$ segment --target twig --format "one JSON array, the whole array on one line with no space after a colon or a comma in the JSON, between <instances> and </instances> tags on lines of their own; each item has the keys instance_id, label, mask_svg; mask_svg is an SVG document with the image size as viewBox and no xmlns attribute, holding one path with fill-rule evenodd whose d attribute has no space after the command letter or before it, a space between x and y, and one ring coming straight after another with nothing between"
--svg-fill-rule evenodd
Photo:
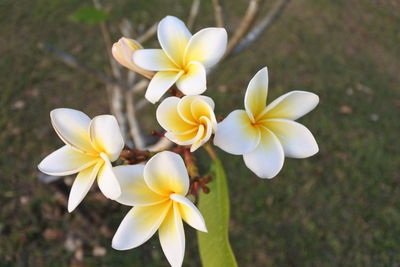
<instances>
[{"instance_id":1,"label":"twig","mask_svg":"<svg viewBox=\"0 0 400 267\"><path fill-rule=\"evenodd\" d=\"M132 89L133 90L128 90L125 95L126 105L127 118L128 120L130 130L130 134L134 143L136 148L140 150L141 150L145 147L145 143L141 134L140 130L140 126L137 120L135 112L136 112L134 104L133 94L134 90Z\"/></svg>"},{"instance_id":2,"label":"twig","mask_svg":"<svg viewBox=\"0 0 400 267\"><path fill-rule=\"evenodd\" d=\"M275 5L259 23L253 27L253 28L240 42L232 52L232 56L237 54L246 48L252 43L271 25L273 21L277 19L284 9L290 0L280 0L280 1L275 4Z\"/></svg>"},{"instance_id":3,"label":"twig","mask_svg":"<svg viewBox=\"0 0 400 267\"><path fill-rule=\"evenodd\" d=\"M154 36L157 32L158 23L155 23L146 31L140 36L136 39L139 43L142 43L148 40Z\"/></svg>"},{"instance_id":4,"label":"twig","mask_svg":"<svg viewBox=\"0 0 400 267\"><path fill-rule=\"evenodd\" d=\"M127 90L130 89L120 81L118 81L109 77L103 73L96 70L86 65L77 59L73 56L61 50L60 50L49 44L44 42L38 43L38 48L46 51L51 53L57 57L63 62L70 67L79 69L80 70L102 82L106 84L118 86Z\"/></svg>"},{"instance_id":5,"label":"twig","mask_svg":"<svg viewBox=\"0 0 400 267\"><path fill-rule=\"evenodd\" d=\"M189 17L187 21L187 26L190 31L193 27L198 14L201 0L193 0L192 5L190 11Z\"/></svg>"},{"instance_id":6,"label":"twig","mask_svg":"<svg viewBox=\"0 0 400 267\"><path fill-rule=\"evenodd\" d=\"M152 152L156 152L168 149L171 147L172 147L173 143L168 139L166 137L162 137L159 141L154 144L147 147L146 146L146 150Z\"/></svg>"},{"instance_id":7,"label":"twig","mask_svg":"<svg viewBox=\"0 0 400 267\"><path fill-rule=\"evenodd\" d=\"M224 27L223 13L222 8L222 7L219 0L212 0L213 7L214 9L214 13L216 25L218 27Z\"/></svg>"},{"instance_id":8,"label":"twig","mask_svg":"<svg viewBox=\"0 0 400 267\"><path fill-rule=\"evenodd\" d=\"M142 80L135 85L132 89L133 93L137 93L140 92L148 86L149 82L149 81L144 79Z\"/></svg>"},{"instance_id":9,"label":"twig","mask_svg":"<svg viewBox=\"0 0 400 267\"><path fill-rule=\"evenodd\" d=\"M244 16L243 17L241 22L230 41L229 41L226 53L225 52L225 57L229 55L240 41L241 39L246 33L250 27L254 20L257 14L259 7L259 0L250 0L248 7Z\"/></svg>"}]
</instances>

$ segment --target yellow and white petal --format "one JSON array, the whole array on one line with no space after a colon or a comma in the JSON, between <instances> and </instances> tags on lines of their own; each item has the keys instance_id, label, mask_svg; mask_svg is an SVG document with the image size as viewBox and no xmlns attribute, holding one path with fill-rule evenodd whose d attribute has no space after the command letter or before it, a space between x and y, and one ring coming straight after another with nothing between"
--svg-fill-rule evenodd
<instances>
[{"instance_id":1,"label":"yellow and white petal","mask_svg":"<svg viewBox=\"0 0 400 267\"><path fill-rule=\"evenodd\" d=\"M112 240L112 248L119 250L126 250L134 248L141 245L153 236L165 218L172 205L172 201L169 201L150 206L138 206L131 209L124 218L118 228Z\"/></svg>"},{"instance_id":2,"label":"yellow and white petal","mask_svg":"<svg viewBox=\"0 0 400 267\"><path fill-rule=\"evenodd\" d=\"M229 153L237 155L241 155L253 151L258 145L260 141L260 131L258 127L253 125L249 118L247 113L243 110L235 110L228 115L223 121L218 124L218 128L215 134L214 140L214 144L223 150Z\"/></svg>"},{"instance_id":3,"label":"yellow and white petal","mask_svg":"<svg viewBox=\"0 0 400 267\"><path fill-rule=\"evenodd\" d=\"M167 16L159 22L157 33L159 42L162 48L168 56L175 64L179 66L183 66L183 62L185 50L188 43L192 35L183 22L177 18L172 16Z\"/></svg>"},{"instance_id":4,"label":"yellow and white petal","mask_svg":"<svg viewBox=\"0 0 400 267\"><path fill-rule=\"evenodd\" d=\"M319 151L318 145L315 139L310 131L306 127L299 123L290 120L280 119L270 119L265 121L264 120L264 125L276 135L280 141L284 150L285 156L293 158L304 158L309 157L315 154Z\"/></svg>"},{"instance_id":5,"label":"yellow and white petal","mask_svg":"<svg viewBox=\"0 0 400 267\"><path fill-rule=\"evenodd\" d=\"M204 116L200 118L200 123L202 124L198 127L200 128L201 127L204 129L202 134L200 136L200 130L198 133L198 137L197 135L195 141L193 144L190 149L190 152L194 152L196 150L204 144L209 140L211 136L213 131L213 127L211 121L206 117Z\"/></svg>"},{"instance_id":6,"label":"yellow and white petal","mask_svg":"<svg viewBox=\"0 0 400 267\"><path fill-rule=\"evenodd\" d=\"M282 168L284 161L284 152L279 140L271 131L262 127L262 134L261 138L260 143L257 148L253 151L249 153L243 155L244 161L247 167L256 174L259 178L272 178L276 176Z\"/></svg>"},{"instance_id":7,"label":"yellow and white petal","mask_svg":"<svg viewBox=\"0 0 400 267\"><path fill-rule=\"evenodd\" d=\"M152 71L179 71L179 67L174 64L165 53L162 49L143 49L136 51L133 55L133 60L135 64L144 69Z\"/></svg>"},{"instance_id":8,"label":"yellow and white petal","mask_svg":"<svg viewBox=\"0 0 400 267\"><path fill-rule=\"evenodd\" d=\"M272 102L267 106L266 110L264 115L262 115L262 119L274 118L278 118L294 120L298 119L312 110L316 107L319 101L319 98L316 94L304 91L292 91L283 95Z\"/></svg>"},{"instance_id":9,"label":"yellow and white petal","mask_svg":"<svg viewBox=\"0 0 400 267\"><path fill-rule=\"evenodd\" d=\"M203 93L206 89L206 71L203 65L198 62L192 61L185 67L185 71L183 75L177 80L176 84L178 88L183 94L188 95L198 95Z\"/></svg>"},{"instance_id":10,"label":"yellow and white petal","mask_svg":"<svg viewBox=\"0 0 400 267\"><path fill-rule=\"evenodd\" d=\"M205 110L211 110L211 113L214 114L213 112L214 108L215 105L213 100L209 97L201 95L197 95L195 96L184 96L178 104L178 112L182 119L186 121L186 122L190 124L196 125L198 124L198 120L194 116L192 113L193 108L197 106L196 105L192 106L193 101L201 101L207 103L210 108ZM213 119L211 118L212 122L214 123ZM216 119L215 122L216 124Z\"/></svg>"},{"instance_id":11,"label":"yellow and white petal","mask_svg":"<svg viewBox=\"0 0 400 267\"><path fill-rule=\"evenodd\" d=\"M149 160L145 166L144 173L144 178L147 185L155 192L164 196L168 196L172 193L177 193L182 195L186 195L188 191L189 187L189 176L182 158L177 154L172 152L166 151L158 153Z\"/></svg>"},{"instance_id":12,"label":"yellow and white petal","mask_svg":"<svg viewBox=\"0 0 400 267\"><path fill-rule=\"evenodd\" d=\"M144 180L143 174L144 172L144 165L140 164L135 165L124 165L118 166L113 168L113 171L120 185L121 189L121 195L115 200L120 203L125 205L132 206L145 206L157 204L167 200L168 198L162 196L157 194L148 187Z\"/></svg>"},{"instance_id":13,"label":"yellow and white petal","mask_svg":"<svg viewBox=\"0 0 400 267\"><path fill-rule=\"evenodd\" d=\"M185 250L185 238L183 225L181 217L179 211L178 203L174 203L173 208L170 209L159 229L159 237L162 249L168 261L172 267L180 267L183 261Z\"/></svg>"},{"instance_id":14,"label":"yellow and white petal","mask_svg":"<svg viewBox=\"0 0 400 267\"><path fill-rule=\"evenodd\" d=\"M254 122L263 111L266 107L266 104L268 92L268 71L267 67L265 67L258 72L251 80L247 88L244 101L245 105L245 109L249 116Z\"/></svg>"},{"instance_id":15,"label":"yellow and white petal","mask_svg":"<svg viewBox=\"0 0 400 267\"><path fill-rule=\"evenodd\" d=\"M78 151L67 145L66 145L55 151L42 160L38 165L38 169L44 173L51 175L58 175L63 176L73 174L78 172L95 164L98 158Z\"/></svg>"},{"instance_id":16,"label":"yellow and white petal","mask_svg":"<svg viewBox=\"0 0 400 267\"><path fill-rule=\"evenodd\" d=\"M182 133L188 131L192 129L194 125L188 123L182 118L178 112L178 105L181 99L177 97L169 97L164 99L158 107L156 112L156 116L157 120L162 127L167 131Z\"/></svg>"},{"instance_id":17,"label":"yellow and white petal","mask_svg":"<svg viewBox=\"0 0 400 267\"><path fill-rule=\"evenodd\" d=\"M105 196L113 200L117 199L121 194L121 188L117 179L113 171L113 169L111 163L108 158L104 153L101 153L101 156L104 161L104 163L102 167L99 172L97 181L100 189L104 195Z\"/></svg>"},{"instance_id":18,"label":"yellow and white petal","mask_svg":"<svg viewBox=\"0 0 400 267\"><path fill-rule=\"evenodd\" d=\"M165 137L169 139L171 141L179 145L184 146L190 145L192 144L201 137L204 133L204 128L201 124L198 128L197 126L190 130L186 132L181 133L171 132L167 132L165 133Z\"/></svg>"},{"instance_id":19,"label":"yellow and white petal","mask_svg":"<svg viewBox=\"0 0 400 267\"><path fill-rule=\"evenodd\" d=\"M112 162L116 160L119 156L124 146L124 141L117 121L115 117L111 115L100 115L93 118L90 124L90 137L92 144L97 150L98 152L102 152L106 154Z\"/></svg>"},{"instance_id":20,"label":"yellow and white petal","mask_svg":"<svg viewBox=\"0 0 400 267\"><path fill-rule=\"evenodd\" d=\"M154 104L155 103L162 97L179 78L183 73L183 71L178 72L172 71L161 71L156 73L150 82L146 92L145 97L148 101Z\"/></svg>"},{"instance_id":21,"label":"yellow and white petal","mask_svg":"<svg viewBox=\"0 0 400 267\"><path fill-rule=\"evenodd\" d=\"M83 170L79 172L73 183L69 196L68 201L68 211L71 212L80 204L83 199L87 194L96 178L97 175L103 163L100 159L96 164Z\"/></svg>"},{"instance_id":22,"label":"yellow and white petal","mask_svg":"<svg viewBox=\"0 0 400 267\"><path fill-rule=\"evenodd\" d=\"M207 28L201 30L193 35L188 44L185 53L185 62L197 61L202 63L206 68L210 68L220 61L226 50L227 44L227 31L223 28Z\"/></svg>"},{"instance_id":23,"label":"yellow and white petal","mask_svg":"<svg viewBox=\"0 0 400 267\"><path fill-rule=\"evenodd\" d=\"M181 216L184 221L194 228L198 230L203 232L207 232L207 231L204 219L202 215L195 205L188 199L185 197L181 195L175 194L173 194L169 197L173 200L179 203L179 211Z\"/></svg>"},{"instance_id":24,"label":"yellow and white petal","mask_svg":"<svg viewBox=\"0 0 400 267\"><path fill-rule=\"evenodd\" d=\"M80 111L72 109L64 108L53 109L50 113L51 122L56 132L63 141L67 144L83 152L88 153L95 153L95 152L91 145L89 135L89 129L90 119L87 115Z\"/></svg>"}]
</instances>

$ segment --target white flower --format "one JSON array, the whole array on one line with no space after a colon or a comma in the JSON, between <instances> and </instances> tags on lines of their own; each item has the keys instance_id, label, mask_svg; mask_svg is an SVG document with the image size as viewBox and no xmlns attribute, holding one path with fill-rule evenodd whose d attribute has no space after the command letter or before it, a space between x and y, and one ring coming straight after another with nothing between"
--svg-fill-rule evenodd
<instances>
[{"instance_id":1,"label":"white flower","mask_svg":"<svg viewBox=\"0 0 400 267\"><path fill-rule=\"evenodd\" d=\"M167 132L165 136L172 141L180 145L191 145L190 151L192 152L208 141L211 136L215 131L217 126L217 123L214 112L214 103L212 99L206 96L184 96L183 98L171 97L166 98L159 106L156 113L157 119L160 124Z\"/></svg>"},{"instance_id":2,"label":"white flower","mask_svg":"<svg viewBox=\"0 0 400 267\"><path fill-rule=\"evenodd\" d=\"M145 96L149 101L153 103L157 102L166 91L175 83L180 91L186 95L197 95L203 93L206 89L206 70L216 64L221 58L225 52L227 43L227 34L225 28L206 28L201 30L192 36L182 21L172 16L168 16L161 20L158 26L158 39L162 49L147 49L137 50L133 55L133 60L136 65L146 70L157 72L150 82Z\"/></svg>"},{"instance_id":3,"label":"white flower","mask_svg":"<svg viewBox=\"0 0 400 267\"><path fill-rule=\"evenodd\" d=\"M192 202L184 196L188 193L189 185L189 177L184 163L181 157L177 154L168 151L164 151L157 154L150 159L146 165L130 165L114 167L114 171L121 185L122 195L116 200L125 205L134 206L127 214L121 223L112 241L112 248L119 250L125 250L134 248L139 246L152 237L158 229L161 246L169 262L173 266L181 266L184 257L185 245L185 241L184 228L182 223L182 219L191 226L201 231L206 232L206 227L202 215Z\"/></svg>"},{"instance_id":4,"label":"white flower","mask_svg":"<svg viewBox=\"0 0 400 267\"><path fill-rule=\"evenodd\" d=\"M229 153L237 155L243 155L246 166L261 178L272 178L278 174L283 165L285 156L293 158L303 158L311 156L318 152L318 146L311 132L304 126L294 121L306 114L315 108L319 101L319 97L313 93L302 91L292 91L278 98L267 106L266 104L268 89L268 72L266 67L258 72L249 83L245 97L245 110L236 110L230 113L227 118L218 124L218 129L215 135L214 144Z\"/></svg>"},{"instance_id":5,"label":"white flower","mask_svg":"<svg viewBox=\"0 0 400 267\"><path fill-rule=\"evenodd\" d=\"M78 173L70 192L68 203L68 211L70 212L74 210L87 194L96 177L100 189L106 197L113 199L117 198L122 193L118 182L112 170L111 162L115 161L119 156L123 148L124 144L117 121L114 116L108 115L97 116L91 120L86 114L76 110L64 108L52 110L50 114L52 124L56 132L66 145L52 153L42 160L38 166L39 170L50 175L54 175L63 176Z\"/></svg>"}]
</instances>

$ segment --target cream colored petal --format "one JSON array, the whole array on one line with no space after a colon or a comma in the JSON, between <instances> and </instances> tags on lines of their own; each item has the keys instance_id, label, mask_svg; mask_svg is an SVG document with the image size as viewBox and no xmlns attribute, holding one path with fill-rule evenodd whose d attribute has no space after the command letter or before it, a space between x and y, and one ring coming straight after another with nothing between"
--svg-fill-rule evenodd
<instances>
[{"instance_id":1,"label":"cream colored petal","mask_svg":"<svg viewBox=\"0 0 400 267\"><path fill-rule=\"evenodd\" d=\"M252 120L259 118L258 117L263 111L266 107L267 96L268 92L268 71L267 66L259 71L257 73L251 80L247 88L244 102L246 111Z\"/></svg>"},{"instance_id":2,"label":"cream colored petal","mask_svg":"<svg viewBox=\"0 0 400 267\"><path fill-rule=\"evenodd\" d=\"M90 124L90 137L92 144L98 151L106 154L112 162L116 160L119 156L124 146L124 141L117 121L115 117L111 115L100 115L93 118Z\"/></svg>"},{"instance_id":3,"label":"cream colored petal","mask_svg":"<svg viewBox=\"0 0 400 267\"><path fill-rule=\"evenodd\" d=\"M244 161L247 167L256 174L259 178L272 178L276 176L282 168L284 161L284 152L282 146L279 141L277 137L269 130L262 127L262 134L261 138L260 143L257 148L253 151L249 153L243 155Z\"/></svg>"},{"instance_id":4,"label":"cream colored petal","mask_svg":"<svg viewBox=\"0 0 400 267\"><path fill-rule=\"evenodd\" d=\"M179 67L176 66L169 58L162 49L144 49L136 51L133 55L133 60L135 64L144 69L154 71L179 71Z\"/></svg>"},{"instance_id":5,"label":"cream colored petal","mask_svg":"<svg viewBox=\"0 0 400 267\"><path fill-rule=\"evenodd\" d=\"M207 232L207 231L204 219L202 215L195 205L188 199L185 197L181 195L175 194L173 194L169 197L174 201L179 203L178 208L179 206L179 211L181 216L184 221L194 228L200 231Z\"/></svg>"},{"instance_id":6,"label":"cream colored petal","mask_svg":"<svg viewBox=\"0 0 400 267\"><path fill-rule=\"evenodd\" d=\"M210 120L206 117L202 116L200 119L201 126L199 128L202 126L204 126L202 128L204 129L202 133L200 135L200 130L198 133L195 140L196 140L193 144L190 149L190 152L194 152L196 150L204 144L209 140L212 134L213 130L212 124Z\"/></svg>"},{"instance_id":7,"label":"cream colored petal","mask_svg":"<svg viewBox=\"0 0 400 267\"><path fill-rule=\"evenodd\" d=\"M192 61L185 67L185 71L183 75L177 80L176 84L178 88L183 94L188 95L198 95L203 93L206 89L206 71L202 64L198 62Z\"/></svg>"},{"instance_id":8,"label":"cream colored petal","mask_svg":"<svg viewBox=\"0 0 400 267\"><path fill-rule=\"evenodd\" d=\"M90 119L87 115L80 111L72 109L64 108L59 108L51 111L50 116L52 125L56 132L63 141L67 144L71 146L80 151L88 153L97 153L92 147L90 142L89 133L89 129Z\"/></svg>"},{"instance_id":9,"label":"cream colored petal","mask_svg":"<svg viewBox=\"0 0 400 267\"><path fill-rule=\"evenodd\" d=\"M202 63L206 68L210 68L220 61L226 50L227 44L227 31L223 28L207 28L201 30L192 36L188 44L187 48L185 52L185 62L197 61Z\"/></svg>"},{"instance_id":10,"label":"cream colored petal","mask_svg":"<svg viewBox=\"0 0 400 267\"><path fill-rule=\"evenodd\" d=\"M156 74L150 82L146 92L145 97L148 101L154 104L155 103L166 93L179 78L181 76L183 72L165 71L161 71L156 73Z\"/></svg>"},{"instance_id":11,"label":"cream colored petal","mask_svg":"<svg viewBox=\"0 0 400 267\"><path fill-rule=\"evenodd\" d=\"M114 43L112 47L112 53L114 57L119 63L128 68L150 79L154 74L153 72L145 70L136 65L133 61L132 57L135 51L143 49L143 48L137 41L123 37L121 38L120 38L118 42Z\"/></svg>"},{"instance_id":12,"label":"cream colored petal","mask_svg":"<svg viewBox=\"0 0 400 267\"><path fill-rule=\"evenodd\" d=\"M179 208L175 202L173 208L169 210L169 211L159 229L159 237L162 249L168 261L172 267L180 267L183 261L185 250L185 238L183 225L181 217L180 218Z\"/></svg>"},{"instance_id":13,"label":"cream colored petal","mask_svg":"<svg viewBox=\"0 0 400 267\"><path fill-rule=\"evenodd\" d=\"M111 163L106 155L102 153L101 155L104 161L104 163L102 167L99 172L98 179L97 178L98 185L104 196L113 200L117 199L121 194L121 188L117 179L113 171L113 169Z\"/></svg>"},{"instance_id":14,"label":"cream colored petal","mask_svg":"<svg viewBox=\"0 0 400 267\"><path fill-rule=\"evenodd\" d=\"M172 201L169 201L150 206L141 206L133 207L127 214L119 226L112 240L112 248L119 250L128 250L140 246L149 239L150 239L160 226L172 206Z\"/></svg>"},{"instance_id":15,"label":"cream colored petal","mask_svg":"<svg viewBox=\"0 0 400 267\"><path fill-rule=\"evenodd\" d=\"M215 134L214 140L214 144L219 147L223 150L229 153L237 155L241 155L253 151L258 145L260 141L260 131L258 127L254 126L250 120L246 111L242 110L235 110L228 115L223 121L218 124L218 128Z\"/></svg>"},{"instance_id":16,"label":"cream colored petal","mask_svg":"<svg viewBox=\"0 0 400 267\"><path fill-rule=\"evenodd\" d=\"M293 158L304 158L309 157L317 153L319 149L315 139L310 131L306 127L299 123L290 120L278 119L272 119L264 121L264 125L270 130L277 136L281 143L286 156Z\"/></svg>"},{"instance_id":17,"label":"cream colored petal","mask_svg":"<svg viewBox=\"0 0 400 267\"><path fill-rule=\"evenodd\" d=\"M162 202L168 199L168 198L161 196L150 189L145 182L143 177L144 169L144 165L140 164L135 165L123 165L112 168L115 175L120 185L121 189L121 195L115 200L118 202L125 205L132 206L145 206L157 204Z\"/></svg>"},{"instance_id":18,"label":"cream colored petal","mask_svg":"<svg viewBox=\"0 0 400 267\"><path fill-rule=\"evenodd\" d=\"M164 151L157 154L150 159L147 163L144 170L144 178L147 184L153 191L158 193L162 195L166 195L168 196L172 193L177 193L182 195L186 195L188 191L189 187L189 176L182 158L178 154L168 151Z\"/></svg>"},{"instance_id":19,"label":"cream colored petal","mask_svg":"<svg viewBox=\"0 0 400 267\"><path fill-rule=\"evenodd\" d=\"M261 119L276 118L295 120L301 117L309 112L315 108L319 102L319 98L316 94L308 92L302 91L292 91L283 95L272 102L267 106L264 116L263 114Z\"/></svg>"},{"instance_id":20,"label":"cream colored petal","mask_svg":"<svg viewBox=\"0 0 400 267\"><path fill-rule=\"evenodd\" d=\"M42 160L38 166L38 169L43 172L50 175L61 175L61 176L73 174L78 172L95 164L98 158L78 151L74 149L67 145L55 151Z\"/></svg>"},{"instance_id":21,"label":"cream colored petal","mask_svg":"<svg viewBox=\"0 0 400 267\"><path fill-rule=\"evenodd\" d=\"M75 179L71 188L68 200L68 211L71 212L78 206L87 194L96 178L100 168L103 163L100 159L96 164L81 171L79 173Z\"/></svg>"},{"instance_id":22,"label":"cream colored petal","mask_svg":"<svg viewBox=\"0 0 400 267\"><path fill-rule=\"evenodd\" d=\"M178 112L178 105L181 99L177 97L169 97L164 99L158 107L156 112L156 116L157 120L162 127L167 131L171 131L181 133L186 132L193 129L193 125L189 124L184 120L182 118Z\"/></svg>"},{"instance_id":23,"label":"cream colored petal","mask_svg":"<svg viewBox=\"0 0 400 267\"><path fill-rule=\"evenodd\" d=\"M159 42L162 48L168 56L175 64L179 66L183 66L183 59L186 48L188 42L191 37L191 34L183 22L177 18L172 16L167 16L159 22L157 33Z\"/></svg>"}]
</instances>

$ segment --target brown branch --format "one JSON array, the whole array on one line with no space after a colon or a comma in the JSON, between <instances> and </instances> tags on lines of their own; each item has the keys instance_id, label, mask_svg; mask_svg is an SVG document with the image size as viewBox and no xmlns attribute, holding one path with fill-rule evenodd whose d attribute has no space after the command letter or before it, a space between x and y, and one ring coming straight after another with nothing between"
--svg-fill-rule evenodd
<instances>
[{"instance_id":1,"label":"brown branch","mask_svg":"<svg viewBox=\"0 0 400 267\"><path fill-rule=\"evenodd\" d=\"M279 0L275 5L259 23L253 27L253 28L240 42L232 52L232 56L237 54L246 48L252 43L271 25L272 25L272 22L276 20L283 11L286 6L290 0Z\"/></svg>"},{"instance_id":2,"label":"brown branch","mask_svg":"<svg viewBox=\"0 0 400 267\"><path fill-rule=\"evenodd\" d=\"M201 1L202 0L193 0L192 5L190 11L189 17L187 21L187 26L190 31L193 27L198 14Z\"/></svg>"},{"instance_id":3,"label":"brown branch","mask_svg":"<svg viewBox=\"0 0 400 267\"><path fill-rule=\"evenodd\" d=\"M259 4L260 0L250 0L248 7L245 14L242 19L242 20L234 34L230 40L228 44L227 50L225 54L225 57L229 55L240 41L241 39L246 33L249 29L253 22L258 12L259 8Z\"/></svg>"},{"instance_id":4,"label":"brown branch","mask_svg":"<svg viewBox=\"0 0 400 267\"><path fill-rule=\"evenodd\" d=\"M214 13L216 25L218 27L224 27L223 12L222 7L219 0L212 0L213 7L214 9Z\"/></svg>"},{"instance_id":5,"label":"brown branch","mask_svg":"<svg viewBox=\"0 0 400 267\"><path fill-rule=\"evenodd\" d=\"M140 36L136 39L139 43L142 43L148 40L154 36L157 32L158 23L155 23L146 31Z\"/></svg>"}]
</instances>

